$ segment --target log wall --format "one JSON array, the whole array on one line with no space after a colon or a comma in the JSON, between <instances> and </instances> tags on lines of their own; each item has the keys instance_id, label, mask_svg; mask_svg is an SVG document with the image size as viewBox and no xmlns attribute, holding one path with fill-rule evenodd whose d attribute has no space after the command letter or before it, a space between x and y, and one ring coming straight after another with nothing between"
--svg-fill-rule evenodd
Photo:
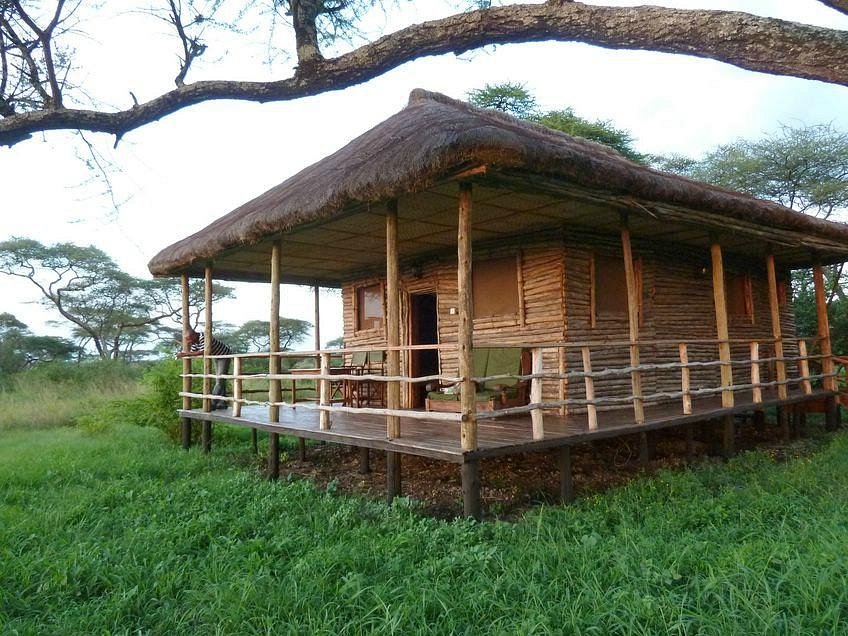
<instances>
[{"instance_id":1,"label":"log wall","mask_svg":"<svg viewBox=\"0 0 848 636\"><path fill-rule=\"evenodd\" d=\"M593 254L621 258L620 236L568 232L518 247L474 252L474 259L514 255L520 258L523 314L474 320L474 344L493 343L532 345L540 342L613 340L626 343L629 337L627 311L597 313L592 325L590 282ZM633 240L633 251L638 267L641 290L640 340L700 340L716 338L709 251L706 247L703 253ZM457 343L458 316L450 311L458 306L455 260L436 260L412 269L401 267L401 342L408 343L410 293L437 293L440 344ZM729 322L731 339L771 339L771 331L764 263L742 261L731 254L724 254L727 277L748 274L752 281L753 317L732 315ZM346 346L386 346L385 328L356 332L354 295L357 286L381 282L381 277L354 279L343 285L344 335ZM643 372L643 393L680 390L680 370ZM627 345L615 347L591 347L593 370L630 364ZM629 374L595 379L596 397L619 397L631 395ZM544 351L544 369L582 370L580 349L568 349L562 362L556 349ZM676 344L643 346L640 350L642 364L679 361ZM797 356L794 319L790 304L780 308L786 356ZM691 369L692 389L719 386L719 367L696 368ZM689 344L690 362L718 360L717 344ZM456 355L450 352L440 353L441 374L458 374ZM546 401L560 399L560 381L545 380L542 397ZM750 381L750 365L734 366L734 382L743 385ZM570 381L564 391L568 397L585 399L582 381ZM732 359L745 359L750 356L747 343L732 344ZM762 364L762 381L775 380L774 363ZM761 344L760 357L771 357L774 351L770 343ZM790 377L798 375L797 364L789 361L786 369ZM402 356L402 369L408 370L408 360Z\"/></svg>"}]
</instances>

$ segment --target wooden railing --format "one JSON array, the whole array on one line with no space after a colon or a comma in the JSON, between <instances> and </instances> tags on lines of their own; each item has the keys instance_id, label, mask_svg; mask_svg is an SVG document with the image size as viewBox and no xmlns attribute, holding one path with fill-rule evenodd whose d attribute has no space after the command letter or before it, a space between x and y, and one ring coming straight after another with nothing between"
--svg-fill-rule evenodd
<instances>
[{"instance_id":1,"label":"wooden railing","mask_svg":"<svg viewBox=\"0 0 848 636\"><path fill-rule=\"evenodd\" d=\"M722 394L722 406L733 405L733 396L742 391L750 391L753 405L763 403L763 389L777 388L779 398L785 398L788 385L798 385L805 394L813 393L813 382L835 377L835 372L810 374L809 361L831 359L827 354L809 354L808 342L814 345L820 338L781 339L781 345L797 345L798 355L761 356L761 347L776 344L775 339L731 339L721 342L715 339L665 340L647 340L636 342L636 346L668 347L667 355L676 359L671 362L651 362L593 368L592 356L605 349L622 348L622 359L627 359L626 351L635 344L629 341L558 342L530 345L506 345L498 343L474 343L478 347L530 349L532 357L531 374L501 374L470 378L477 383L506 380L530 383L529 404L475 413L478 420L530 414L534 439L544 438L544 414L554 409L585 409L589 430L598 429L598 408L630 405L634 410L634 420L638 424L644 421L643 405L679 401L683 415L693 414L693 399ZM230 403L233 416L239 417L244 405L265 406L276 414L280 407L318 411L320 429L331 429L333 413L350 413L459 422L461 413L423 411L412 409L332 404L332 384L340 382L360 383L364 382L417 384L421 383L458 384L465 378L442 374L415 377L367 372L342 372L332 365L332 358L376 351L397 351L436 350L455 353L457 346L450 344L388 347L367 347L299 352L255 353L206 356L203 367L208 370L214 360L228 358L233 360L233 373L220 376L210 372L181 374L184 379L203 379L204 390L200 393L182 390L181 397L203 400L203 411L210 411L212 400ZM642 378L652 372L679 373L679 391L660 390L644 394L640 378L639 394L598 396L598 380L638 374ZM251 359L313 358L317 363L313 373L244 373L244 363ZM298 382L306 379L317 381L317 402L287 402L275 397L271 389L275 382L287 381ZM692 374L695 369L744 369L744 381L693 388ZM693 360L691 354L695 344L719 347L720 343L737 350L743 346L749 354L742 358ZM543 384L546 380L559 382L561 387L573 381L581 381L583 397L562 397L556 400L544 401ZM244 382L257 380L269 382L268 400L247 399ZM212 395L209 387L213 379L233 380L233 397ZM545 352L555 353L559 362L557 371L546 370L543 363ZM579 353L579 369L562 370L569 352ZM774 363L776 380L762 381L762 366ZM795 363L797 374L793 377L787 376L787 363ZM731 377L732 373L723 373L722 378ZM560 391L560 397L572 391Z\"/></svg>"}]
</instances>

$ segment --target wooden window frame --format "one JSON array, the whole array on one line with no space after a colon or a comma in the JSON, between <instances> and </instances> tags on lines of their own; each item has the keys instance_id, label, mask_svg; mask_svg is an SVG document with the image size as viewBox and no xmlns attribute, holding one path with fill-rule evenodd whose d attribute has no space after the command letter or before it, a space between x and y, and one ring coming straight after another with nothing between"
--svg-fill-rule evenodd
<instances>
[{"instance_id":1,"label":"wooden window frame","mask_svg":"<svg viewBox=\"0 0 848 636\"><path fill-rule=\"evenodd\" d=\"M726 302L728 309L728 317L738 320L744 320L752 325L756 325L753 295L753 278L748 271L736 273L729 273L725 282L725 295L728 296L731 285L739 284L736 281L741 279L743 302L743 313L731 311L731 305L728 298ZM734 305L733 309L737 308Z\"/></svg>"},{"instance_id":2,"label":"wooden window frame","mask_svg":"<svg viewBox=\"0 0 848 636\"><path fill-rule=\"evenodd\" d=\"M354 285L353 292L353 306L354 334L371 333L380 333L384 331L386 318L386 312L385 281L361 283ZM359 290L365 288L379 286L380 290L381 315L379 327L360 328L359 303Z\"/></svg>"},{"instance_id":3,"label":"wooden window frame","mask_svg":"<svg viewBox=\"0 0 848 636\"><path fill-rule=\"evenodd\" d=\"M597 308L596 273L596 260L597 256L609 258L616 258L621 260L622 269L624 269L624 259L623 254L618 254L600 253L592 251L589 258L589 322L592 329L597 327L599 314ZM637 289L637 297L638 301L637 312L640 327L644 326L643 297L643 263L641 257L634 257L633 260L635 281ZM625 298L625 306L622 312L626 315L628 310L627 305L627 301Z\"/></svg>"},{"instance_id":4,"label":"wooden window frame","mask_svg":"<svg viewBox=\"0 0 848 636\"><path fill-rule=\"evenodd\" d=\"M513 319L515 325L525 326L526 322L526 312L524 288L523 255L523 250L518 250L514 256L516 271L517 301L517 308L516 312L495 315L491 316L472 316L473 325L478 328L484 328L491 323L502 323L506 320ZM510 254L500 255L489 255L474 262L479 262L483 263L493 260L505 260L510 258ZM473 292L473 270L474 264L472 264L472 294Z\"/></svg>"}]
</instances>

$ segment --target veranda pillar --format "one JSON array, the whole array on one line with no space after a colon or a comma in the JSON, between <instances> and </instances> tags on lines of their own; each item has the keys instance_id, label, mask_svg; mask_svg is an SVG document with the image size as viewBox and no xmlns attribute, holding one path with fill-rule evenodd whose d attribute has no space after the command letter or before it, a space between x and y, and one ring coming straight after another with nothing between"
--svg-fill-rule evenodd
<instances>
[{"instance_id":1,"label":"veranda pillar","mask_svg":"<svg viewBox=\"0 0 848 636\"><path fill-rule=\"evenodd\" d=\"M821 365L822 373L826 376L822 380L822 385L825 390L836 391L837 387L836 379L829 375L834 372L834 365L832 357L830 332L823 269L820 262L816 262L813 269L817 316L817 331L821 356ZM835 396L829 396L826 400L826 409L825 413L826 427L829 431L835 429L837 425L837 404Z\"/></svg>"},{"instance_id":2,"label":"veranda pillar","mask_svg":"<svg viewBox=\"0 0 848 636\"><path fill-rule=\"evenodd\" d=\"M203 380L203 395L210 395L212 388L211 378L212 368L212 340L213 336L212 313L212 290L213 286L211 265L205 266L204 287L205 317L204 345ZM202 447L204 453L209 453L211 449L212 425L211 420L204 420L202 426ZM203 398L203 411L207 413L211 412L212 398Z\"/></svg>"},{"instance_id":3,"label":"veranda pillar","mask_svg":"<svg viewBox=\"0 0 848 636\"><path fill-rule=\"evenodd\" d=\"M461 418L460 428L462 449L466 451L476 449L478 444L475 393L472 362L473 338L472 257L471 237L472 189L471 183L461 183L459 187L458 228L457 242L458 246L458 286L459 308L458 342L459 374L462 379L460 388ZM476 460L463 462L461 469L464 515L479 519L481 514L479 465Z\"/></svg>"},{"instance_id":4,"label":"veranda pillar","mask_svg":"<svg viewBox=\"0 0 848 636\"><path fill-rule=\"evenodd\" d=\"M387 372L389 376L398 376L400 372L399 357L400 353L397 348L400 344L399 277L399 260L397 239L398 225L398 207L397 200L387 201L386 227L386 325L387 359ZM401 493L401 458L399 453L391 451L387 452L387 497L389 502ZM387 387L387 408L396 411L400 406L400 386L398 381L390 381ZM400 418L395 415L387 415L386 420L388 440L400 437L401 433Z\"/></svg>"},{"instance_id":5,"label":"veranda pillar","mask_svg":"<svg viewBox=\"0 0 848 636\"><path fill-rule=\"evenodd\" d=\"M640 301L632 252L627 213L621 213L621 238L627 290L627 299L629 326L629 338L630 366L635 369L640 363L640 357L638 341L639 337L639 307ZM641 424L645 422L642 394L641 374L637 369L631 372L631 381L633 400L634 417L637 424Z\"/></svg>"},{"instance_id":6,"label":"veranda pillar","mask_svg":"<svg viewBox=\"0 0 848 636\"><path fill-rule=\"evenodd\" d=\"M783 359L784 355L780 318L779 301L776 274L775 260L773 254L767 254L766 259L766 268L768 287L772 333L774 341L774 350L776 377L778 384L777 393L780 400L786 399L788 394L786 382L786 364Z\"/></svg>"},{"instance_id":7,"label":"veranda pillar","mask_svg":"<svg viewBox=\"0 0 848 636\"><path fill-rule=\"evenodd\" d=\"M711 246L712 276L719 358L721 365L721 384L724 389L721 394L722 400L722 407L729 408L734 406L734 395L732 389L733 382L727 310L722 253L721 247L717 240L713 240Z\"/></svg>"},{"instance_id":8,"label":"veranda pillar","mask_svg":"<svg viewBox=\"0 0 848 636\"><path fill-rule=\"evenodd\" d=\"M281 243L278 239L272 243L270 270L271 294L269 324L269 374L274 375L280 373L280 358L277 354L280 350L279 318L280 314L281 290L281 272L282 268L281 255ZM282 402L281 380L272 378L269 382L269 421L274 423L279 421L279 407L276 403ZM269 439L268 476L271 479L277 479L279 475L279 434L271 431Z\"/></svg>"},{"instance_id":9,"label":"veranda pillar","mask_svg":"<svg viewBox=\"0 0 848 636\"><path fill-rule=\"evenodd\" d=\"M182 274L181 279L182 323L182 351L188 351L190 346L189 342L190 318L189 295L189 278L187 274ZM187 393L191 392L192 386L192 379L186 376L192 373L191 357L182 357L182 392ZM181 420L181 440L183 450L191 447L192 427L192 422L190 418L184 416ZM191 410L191 398L184 396L181 401L183 410Z\"/></svg>"}]
</instances>

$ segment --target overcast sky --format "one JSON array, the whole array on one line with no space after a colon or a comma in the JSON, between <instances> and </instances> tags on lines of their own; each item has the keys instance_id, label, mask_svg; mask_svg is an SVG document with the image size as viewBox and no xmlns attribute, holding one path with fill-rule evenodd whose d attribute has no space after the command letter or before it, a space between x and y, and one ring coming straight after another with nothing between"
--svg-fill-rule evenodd
<instances>
[{"instance_id":1,"label":"overcast sky","mask_svg":"<svg viewBox=\"0 0 848 636\"><path fill-rule=\"evenodd\" d=\"M638 151L654 153L681 153L694 156L739 137L758 137L782 124L831 123L848 130L848 88L809 81L753 73L711 61L646 52L610 51L577 44L544 43L502 46L464 55L429 58L406 64L367 84L317 97L276 104L212 103L196 106L129 134L113 152L110 137L90 135L102 152L123 169L114 179L118 198L126 201L115 214L99 183L85 183L90 177L69 134L51 133L0 151L0 239L16 236L32 237L46 243L69 241L101 247L131 274L147 276L146 263L159 249L199 229L338 148L403 107L412 88L422 87L462 99L470 89L507 80L526 83L544 108L573 107L581 117L609 119L634 134ZM114 1L84 26L87 36L78 38L76 78L101 102L123 108L130 103L129 90L144 101L168 89L175 72L176 45L153 19L134 13L110 13ZM676 7L733 9L848 30L848 18L812 0L670 0L659 4ZM256 61L259 50L232 48L224 54L215 54L188 79L215 78L250 79L289 75L285 62L270 68ZM22 282L0 276L0 311L12 312L38 333L64 333L47 322L59 316L35 302L35 289ZM267 285L237 285L237 300L215 306L215 318L234 323L269 315ZM402 4L403 11L371 19L370 30L377 33L448 13L441 0ZM311 291L286 286L283 315L312 320ZM326 340L341 334L340 300L336 294L322 295L322 336ZM610 0L604 4L641 4Z\"/></svg>"}]
</instances>

